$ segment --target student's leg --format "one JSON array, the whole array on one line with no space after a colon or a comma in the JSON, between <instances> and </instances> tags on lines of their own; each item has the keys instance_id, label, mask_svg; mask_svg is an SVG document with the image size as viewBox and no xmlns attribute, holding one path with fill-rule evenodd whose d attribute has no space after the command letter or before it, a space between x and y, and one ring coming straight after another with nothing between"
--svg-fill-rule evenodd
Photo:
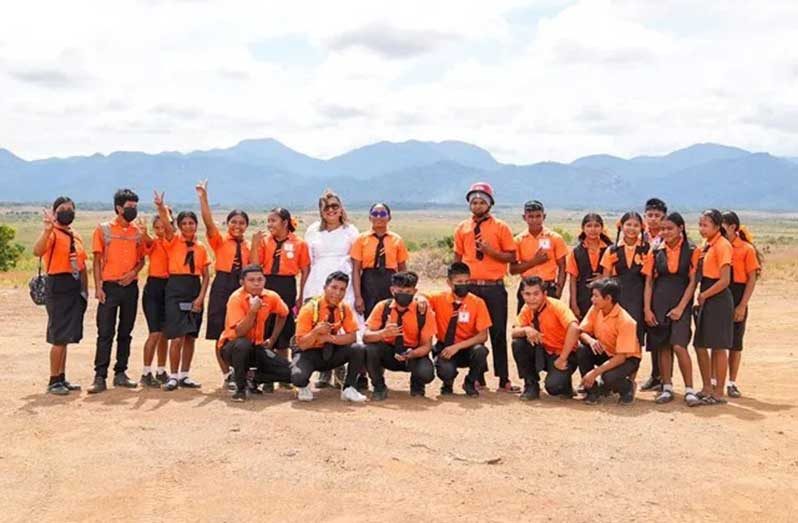
<instances>
[{"instance_id":1,"label":"student's leg","mask_svg":"<svg viewBox=\"0 0 798 523\"><path fill-rule=\"evenodd\" d=\"M95 377L98 378L106 379L110 362L113 340L116 329L117 316L120 305L120 296L117 290L118 285L106 282L102 284L106 297L105 302L98 304L96 316L98 334L97 337L95 359L94 363L95 367Z\"/></svg>"},{"instance_id":2,"label":"student's leg","mask_svg":"<svg viewBox=\"0 0 798 523\"><path fill-rule=\"evenodd\" d=\"M432 382L435 376L433 364L429 356L424 356L426 357L411 359L407 365L411 375L411 385L423 386Z\"/></svg>"},{"instance_id":3,"label":"student's leg","mask_svg":"<svg viewBox=\"0 0 798 523\"><path fill-rule=\"evenodd\" d=\"M51 378L59 375L64 372L66 355L66 345L52 345L50 353L50 374Z\"/></svg>"},{"instance_id":4,"label":"student's leg","mask_svg":"<svg viewBox=\"0 0 798 523\"><path fill-rule=\"evenodd\" d=\"M365 345L366 359L366 365L369 377L375 390L381 390L385 388L384 370L386 365L382 362L386 359L386 353L393 353L393 348L384 343L371 343Z\"/></svg>"},{"instance_id":5,"label":"student's leg","mask_svg":"<svg viewBox=\"0 0 798 523\"><path fill-rule=\"evenodd\" d=\"M215 352L217 362L220 369L223 374L227 374L230 370L230 366L221 355L219 351L218 350L213 352Z\"/></svg>"},{"instance_id":6,"label":"student's leg","mask_svg":"<svg viewBox=\"0 0 798 523\"><path fill-rule=\"evenodd\" d=\"M156 349L159 348L161 337L161 332L155 332L149 334L145 342L143 350L143 367L150 367L152 363L155 356Z\"/></svg>"},{"instance_id":7,"label":"student's leg","mask_svg":"<svg viewBox=\"0 0 798 523\"><path fill-rule=\"evenodd\" d=\"M457 364L454 358L448 359L443 358L440 354L435 358L435 368L437 376L443 383L443 389L451 391L453 383L457 376L458 372Z\"/></svg>"},{"instance_id":8,"label":"student's leg","mask_svg":"<svg viewBox=\"0 0 798 523\"><path fill-rule=\"evenodd\" d=\"M674 344L673 351L676 356L680 370L686 389L693 389L692 363L688 349Z\"/></svg>"},{"instance_id":9,"label":"student's leg","mask_svg":"<svg viewBox=\"0 0 798 523\"><path fill-rule=\"evenodd\" d=\"M117 335L117 346L116 363L114 367L114 373L117 374L126 372L128 365L132 338L131 334L135 324L139 293L140 292L136 281L125 287L119 287L120 298L119 303L119 321Z\"/></svg>"},{"instance_id":10,"label":"student's leg","mask_svg":"<svg viewBox=\"0 0 798 523\"><path fill-rule=\"evenodd\" d=\"M366 354L365 347L361 344L355 343L348 346L338 347L334 350L332 361L336 363L332 367L337 368L346 364L346 374L343 385L342 390L351 387L355 387L358 374L361 370L365 368Z\"/></svg>"},{"instance_id":11,"label":"student's leg","mask_svg":"<svg viewBox=\"0 0 798 523\"><path fill-rule=\"evenodd\" d=\"M557 368L554 363L558 356L546 354L546 365L547 375L545 381L545 387L548 394L552 396L561 396L567 398L571 398L573 393L572 382L572 375L576 368L575 358L570 358L564 371Z\"/></svg>"},{"instance_id":12,"label":"student's leg","mask_svg":"<svg viewBox=\"0 0 798 523\"><path fill-rule=\"evenodd\" d=\"M672 386L673 360L673 351L672 347L669 346L665 347L661 347L652 352L652 355L655 351L660 361L660 378L663 384L666 385Z\"/></svg>"},{"instance_id":13,"label":"student's leg","mask_svg":"<svg viewBox=\"0 0 798 523\"><path fill-rule=\"evenodd\" d=\"M234 380L238 391L244 391L246 387L246 378L250 360L254 348L250 340L243 338L239 338L227 342L218 353L219 357L234 367Z\"/></svg>"},{"instance_id":14,"label":"student's leg","mask_svg":"<svg viewBox=\"0 0 798 523\"><path fill-rule=\"evenodd\" d=\"M481 380L484 375L487 371L487 364L488 348L481 344L478 344L466 350L468 358L466 366L469 368L469 372L466 377L466 381L472 384Z\"/></svg>"},{"instance_id":15,"label":"student's leg","mask_svg":"<svg viewBox=\"0 0 798 523\"><path fill-rule=\"evenodd\" d=\"M170 340L169 353L170 372L172 377L176 377L179 371L182 348L184 340L182 336L177 338Z\"/></svg>"},{"instance_id":16,"label":"student's leg","mask_svg":"<svg viewBox=\"0 0 798 523\"><path fill-rule=\"evenodd\" d=\"M160 332L160 336L157 345L157 366L161 368L165 368L168 354L168 340L164 334Z\"/></svg>"},{"instance_id":17,"label":"student's leg","mask_svg":"<svg viewBox=\"0 0 798 523\"><path fill-rule=\"evenodd\" d=\"M255 380L257 383L268 382L290 383L290 362L273 351L271 356L266 350L256 347L253 351L256 369Z\"/></svg>"},{"instance_id":18,"label":"student's leg","mask_svg":"<svg viewBox=\"0 0 798 523\"><path fill-rule=\"evenodd\" d=\"M716 381L714 388L713 397L718 398L722 398L725 393L726 376L728 364L728 351L725 349L712 349L711 356L713 371Z\"/></svg>"},{"instance_id":19,"label":"student's leg","mask_svg":"<svg viewBox=\"0 0 798 523\"><path fill-rule=\"evenodd\" d=\"M627 358L624 363L604 373L602 377L605 387L611 391L619 394L622 396L630 392L633 387L633 382L632 377L638 369L640 360L637 358Z\"/></svg>"},{"instance_id":20,"label":"student's leg","mask_svg":"<svg viewBox=\"0 0 798 523\"><path fill-rule=\"evenodd\" d=\"M577 362L581 377L583 377L595 368L598 363L596 354L587 345L581 344L577 347Z\"/></svg>"},{"instance_id":21,"label":"student's leg","mask_svg":"<svg viewBox=\"0 0 798 523\"><path fill-rule=\"evenodd\" d=\"M728 364L729 376L729 380L736 383L741 362L742 350L730 350L728 358L729 366Z\"/></svg>"},{"instance_id":22,"label":"student's leg","mask_svg":"<svg viewBox=\"0 0 798 523\"><path fill-rule=\"evenodd\" d=\"M707 396L711 396L713 391L711 380L712 380L712 363L708 348L696 348L697 359L702 380L702 388L701 393Z\"/></svg>"},{"instance_id":23,"label":"student's leg","mask_svg":"<svg viewBox=\"0 0 798 523\"><path fill-rule=\"evenodd\" d=\"M308 386L311 374L318 369L327 367L323 365L322 354L322 350L310 350L298 352L294 355L291 364L290 373L290 377L292 385L301 388Z\"/></svg>"},{"instance_id":24,"label":"student's leg","mask_svg":"<svg viewBox=\"0 0 798 523\"><path fill-rule=\"evenodd\" d=\"M525 384L525 388L534 388L539 390L539 375L535 365L535 351L539 349L533 346L525 339L513 339L512 346L513 356L517 367L520 379L524 380Z\"/></svg>"},{"instance_id":25,"label":"student's leg","mask_svg":"<svg viewBox=\"0 0 798 523\"><path fill-rule=\"evenodd\" d=\"M182 349L181 360L181 371L186 374L190 371L191 363L192 363L196 339L192 336L185 336Z\"/></svg>"},{"instance_id":26,"label":"student's leg","mask_svg":"<svg viewBox=\"0 0 798 523\"><path fill-rule=\"evenodd\" d=\"M490 328L491 345L493 352L493 357L494 375L500 378L500 386L504 386L509 380L509 376L507 352L507 328L508 306L508 296L505 287L501 286L495 286L491 292L493 303L488 305L491 307L491 315L493 324Z\"/></svg>"}]
</instances>

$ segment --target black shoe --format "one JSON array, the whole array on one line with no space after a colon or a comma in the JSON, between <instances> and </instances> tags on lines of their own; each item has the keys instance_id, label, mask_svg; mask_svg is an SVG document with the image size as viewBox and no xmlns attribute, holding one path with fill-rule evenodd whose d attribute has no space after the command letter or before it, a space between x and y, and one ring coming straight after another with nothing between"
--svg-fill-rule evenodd
<instances>
[{"instance_id":1,"label":"black shoe","mask_svg":"<svg viewBox=\"0 0 798 523\"><path fill-rule=\"evenodd\" d=\"M635 385L633 382L632 385L628 391L620 395L619 404L624 405L630 405L634 402L635 392Z\"/></svg>"},{"instance_id":2,"label":"black shoe","mask_svg":"<svg viewBox=\"0 0 798 523\"><path fill-rule=\"evenodd\" d=\"M94 381L92 385L88 390L88 394L95 394L103 392L107 390L106 381L103 377L95 377Z\"/></svg>"},{"instance_id":3,"label":"black shoe","mask_svg":"<svg viewBox=\"0 0 798 523\"><path fill-rule=\"evenodd\" d=\"M361 393L365 394L369 389L369 381L366 375L361 374L357 376L356 385L356 389Z\"/></svg>"},{"instance_id":4,"label":"black shoe","mask_svg":"<svg viewBox=\"0 0 798 523\"><path fill-rule=\"evenodd\" d=\"M235 402L242 402L246 401L246 392L243 390L236 390L236 392L232 395L231 400Z\"/></svg>"},{"instance_id":5,"label":"black shoe","mask_svg":"<svg viewBox=\"0 0 798 523\"><path fill-rule=\"evenodd\" d=\"M384 401L388 396L388 391L387 387L376 388L375 386L371 397L372 401Z\"/></svg>"},{"instance_id":6,"label":"black shoe","mask_svg":"<svg viewBox=\"0 0 798 523\"><path fill-rule=\"evenodd\" d=\"M584 399L584 403L588 405L595 405L599 403L600 397L598 391L592 389L587 391L587 395Z\"/></svg>"},{"instance_id":7,"label":"black shoe","mask_svg":"<svg viewBox=\"0 0 798 523\"><path fill-rule=\"evenodd\" d=\"M640 390L643 391L660 391L662 386L661 379L651 376L641 385Z\"/></svg>"},{"instance_id":8,"label":"black shoe","mask_svg":"<svg viewBox=\"0 0 798 523\"><path fill-rule=\"evenodd\" d=\"M116 373L114 377L113 382L114 387L131 388L137 388L137 383L129 379L125 372L119 372L121 373Z\"/></svg>"},{"instance_id":9,"label":"black shoe","mask_svg":"<svg viewBox=\"0 0 798 523\"><path fill-rule=\"evenodd\" d=\"M540 389L538 383L534 383L530 384L526 384L522 393L519 398L520 400L525 401L538 400L540 397Z\"/></svg>"},{"instance_id":10,"label":"black shoe","mask_svg":"<svg viewBox=\"0 0 798 523\"><path fill-rule=\"evenodd\" d=\"M415 385L410 387L410 396L413 397L424 397L425 395L425 386L421 385Z\"/></svg>"},{"instance_id":11,"label":"black shoe","mask_svg":"<svg viewBox=\"0 0 798 523\"><path fill-rule=\"evenodd\" d=\"M467 396L472 397L478 397L479 393L475 386L473 381L468 380L464 380L463 388Z\"/></svg>"},{"instance_id":12,"label":"black shoe","mask_svg":"<svg viewBox=\"0 0 798 523\"><path fill-rule=\"evenodd\" d=\"M168 373L164 372L159 372L161 373L156 373L155 378L161 385L165 385L169 380L169 376Z\"/></svg>"},{"instance_id":13,"label":"black shoe","mask_svg":"<svg viewBox=\"0 0 798 523\"><path fill-rule=\"evenodd\" d=\"M233 372L231 371L224 380L224 388L231 392L236 392L237 388L234 379Z\"/></svg>"},{"instance_id":14,"label":"black shoe","mask_svg":"<svg viewBox=\"0 0 798 523\"><path fill-rule=\"evenodd\" d=\"M141 375L140 383L143 387L152 388L160 388L161 385L157 379L150 373Z\"/></svg>"},{"instance_id":15,"label":"black shoe","mask_svg":"<svg viewBox=\"0 0 798 523\"><path fill-rule=\"evenodd\" d=\"M59 395L63 396L69 394L69 389L65 386L63 382L57 382L48 385L47 390L47 394Z\"/></svg>"},{"instance_id":16,"label":"black shoe","mask_svg":"<svg viewBox=\"0 0 798 523\"><path fill-rule=\"evenodd\" d=\"M182 388L187 388L196 389L201 388L201 384L191 379L190 377L186 376L178 381L179 386Z\"/></svg>"},{"instance_id":17,"label":"black shoe","mask_svg":"<svg viewBox=\"0 0 798 523\"><path fill-rule=\"evenodd\" d=\"M171 376L163 386L163 390L168 391L173 391L177 389L179 385L178 380Z\"/></svg>"},{"instance_id":18,"label":"black shoe","mask_svg":"<svg viewBox=\"0 0 798 523\"><path fill-rule=\"evenodd\" d=\"M81 391L82 389L81 385L71 383L65 379L62 381L62 385L69 391Z\"/></svg>"},{"instance_id":19,"label":"black shoe","mask_svg":"<svg viewBox=\"0 0 798 523\"><path fill-rule=\"evenodd\" d=\"M453 389L453 384L449 383L444 383L441 388L440 391L440 395L445 396L453 395L454 394Z\"/></svg>"}]
</instances>

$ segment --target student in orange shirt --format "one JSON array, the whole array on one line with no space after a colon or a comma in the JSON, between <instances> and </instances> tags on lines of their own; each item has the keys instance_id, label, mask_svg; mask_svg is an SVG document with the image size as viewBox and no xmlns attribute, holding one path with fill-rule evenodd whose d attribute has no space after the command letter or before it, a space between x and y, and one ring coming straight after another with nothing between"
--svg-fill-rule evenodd
<instances>
[{"instance_id":1,"label":"student in orange shirt","mask_svg":"<svg viewBox=\"0 0 798 523\"><path fill-rule=\"evenodd\" d=\"M50 378L46 392L56 395L67 395L71 391L80 390L80 386L67 381L65 374L67 348L69 344L81 342L83 332L83 320L87 305L88 295L88 280L86 270L86 254L80 235L70 228L75 216L75 203L69 198L61 195L53 202L52 211L45 209L43 213L43 230L33 247L33 254L44 260L47 277L45 285L45 303L48 319L46 333L46 342L51 345L50 354Z\"/></svg>"},{"instance_id":2,"label":"student in orange shirt","mask_svg":"<svg viewBox=\"0 0 798 523\"><path fill-rule=\"evenodd\" d=\"M443 383L440 395L453 395L453 385L458 373L458 368L469 368L468 373L463 383L463 388L468 396L475 397L479 395L475 384L484 379L484 375L487 370L487 356L489 351L485 345L488 338L488 331L492 324L489 312L484 300L469 292L470 271L467 265L461 262L455 262L448 268L447 281L450 290L432 294L429 298L430 305L435 314L438 341L434 348L436 373Z\"/></svg>"},{"instance_id":3,"label":"student in orange shirt","mask_svg":"<svg viewBox=\"0 0 798 523\"><path fill-rule=\"evenodd\" d=\"M425 385L434 380L434 370L432 361L429 356L436 328L435 313L429 308L427 303L420 303L414 299L417 291L418 276L413 272L397 272L392 275L390 289L393 297L378 302L367 319L367 326L363 338L366 348L366 358L368 373L374 387L372 398L375 402L387 399L388 391L384 377L385 369L410 373L410 396L425 396Z\"/></svg>"},{"instance_id":4,"label":"student in orange shirt","mask_svg":"<svg viewBox=\"0 0 798 523\"><path fill-rule=\"evenodd\" d=\"M668 213L668 209L666 203L662 200L658 198L652 198L646 201L644 215L645 213L645 229L643 232L643 241L649 243L652 248L657 248L663 240L661 236L661 225Z\"/></svg>"},{"instance_id":5,"label":"student in orange shirt","mask_svg":"<svg viewBox=\"0 0 798 523\"><path fill-rule=\"evenodd\" d=\"M201 385L189 377L190 368L193 357L196 339L199 334L202 321L202 313L209 283L209 261L207 249L196 237L198 221L195 212L183 211L178 214L176 221L179 234L169 220L169 212L163 200L163 194L155 192L154 202L165 229L164 245L167 251L169 263L169 275L165 292L166 313L163 334L170 342L169 356L171 375L163 389L167 391L173 391L178 387L198 389Z\"/></svg>"},{"instance_id":6,"label":"student in orange shirt","mask_svg":"<svg viewBox=\"0 0 798 523\"><path fill-rule=\"evenodd\" d=\"M153 230L156 238L151 238L145 228L141 229L145 239L145 249L144 254L149 257L148 277L143 291L142 304L143 311L147 322L149 334L144 346L143 355L143 368L140 382L142 386L158 388L169 380L166 370L166 361L168 353L168 341L163 335L163 328L165 320L165 292L168 279L168 255L164 245L165 237L165 227L157 214L153 219ZM151 366L157 351L157 367L154 376Z\"/></svg>"},{"instance_id":7,"label":"student in orange shirt","mask_svg":"<svg viewBox=\"0 0 798 523\"><path fill-rule=\"evenodd\" d=\"M247 373L251 365L256 368L252 389L256 389L258 384L264 382L290 382L290 362L273 350L280 335L289 312L288 307L276 292L264 288L266 280L261 265L248 265L243 268L240 275L242 286L230 296L227 306L225 328L217 344L222 359L234 369L234 380L236 390L232 397L233 401L246 401L247 383ZM271 317L276 318L270 330L267 324Z\"/></svg>"},{"instance_id":8,"label":"student in orange shirt","mask_svg":"<svg viewBox=\"0 0 798 523\"><path fill-rule=\"evenodd\" d=\"M726 391L728 396L736 398L741 396L740 390L736 383L741 360L741 355L748 311L748 304L756 286L756 282L761 268L758 253L752 242L751 234L741 224L738 215L732 211L725 211L723 215L723 226L727 239L731 242L733 250L732 259L732 282L730 287L734 301L734 331L733 340L729 356L729 379Z\"/></svg>"},{"instance_id":9,"label":"student in orange shirt","mask_svg":"<svg viewBox=\"0 0 798 523\"><path fill-rule=\"evenodd\" d=\"M613 243L604 232L604 220L598 213L588 213L583 218L581 224L581 232L578 238L578 243L568 255L567 260L567 271L570 276L569 280L570 298L570 308L579 320L584 316L591 305L591 291L589 287L590 283L601 276L602 269L600 263L602 257L606 249Z\"/></svg>"},{"instance_id":10,"label":"student in orange shirt","mask_svg":"<svg viewBox=\"0 0 798 523\"><path fill-rule=\"evenodd\" d=\"M365 366L365 348L355 342L358 325L354 312L345 299L349 278L347 274L341 271L335 271L326 277L323 296L312 298L301 309L297 318L296 337L296 349L291 364L291 382L298 390L297 400L302 401L312 401L314 396L309 386L310 375L316 371L327 371L347 364L347 371L341 394L341 400L362 403L368 399L355 388L357 373Z\"/></svg>"},{"instance_id":11,"label":"student in orange shirt","mask_svg":"<svg viewBox=\"0 0 798 523\"><path fill-rule=\"evenodd\" d=\"M113 383L115 387L136 388L136 382L129 379L126 373L130 353L131 335L135 322L139 298L138 275L144 264L144 248L141 230L135 222L137 215L138 195L129 189L119 189L114 196L115 220L98 225L94 232L93 239L95 293L99 302L97 310L97 326L98 332L95 359L95 376L93 385L87 390L91 394L106 391L106 382L115 332L117 340L117 349Z\"/></svg>"},{"instance_id":12,"label":"student in orange shirt","mask_svg":"<svg viewBox=\"0 0 798 523\"><path fill-rule=\"evenodd\" d=\"M674 212L668 215L662 223L661 235L663 240L658 248L652 249L644 262L642 272L646 277L644 300L644 314L647 327L647 343L659 354L662 388L654 401L660 405L674 400L672 380L673 368L673 356L675 352L685 385L685 403L691 407L703 404L693 388L692 363L687 348L691 338L691 313L695 284L695 273L700 253L688 239L684 219L679 213Z\"/></svg>"},{"instance_id":13,"label":"student in orange shirt","mask_svg":"<svg viewBox=\"0 0 798 523\"><path fill-rule=\"evenodd\" d=\"M620 404L631 404L634 399L634 377L640 364L641 352L636 321L620 304L622 286L616 278L604 278L591 283L593 304L580 325L582 343L577 350L577 359L582 379L581 383L586 392L585 403L596 404L602 394L612 392L620 394Z\"/></svg>"},{"instance_id":14,"label":"student in orange shirt","mask_svg":"<svg viewBox=\"0 0 798 523\"><path fill-rule=\"evenodd\" d=\"M696 332L694 340L703 386L699 396L707 405L726 403L723 399L728 361L728 349L732 347L734 331L734 301L729 286L732 280L732 263L733 251L731 243L725 238L722 222L722 213L716 209L709 209L702 213L699 220L699 232L706 242L701 250L702 255L696 278L700 283L696 309Z\"/></svg>"},{"instance_id":15,"label":"student in orange shirt","mask_svg":"<svg viewBox=\"0 0 798 523\"><path fill-rule=\"evenodd\" d=\"M514 387L510 381L507 358L507 319L508 311L507 292L504 285L504 278L508 269L508 264L514 262L516 257L515 246L510 228L505 222L492 216L490 212L494 203L493 188L488 184L481 181L472 185L466 195L472 216L459 224L454 232L454 261L467 263L471 273L471 284L469 291L485 300L491 315L492 324L490 331L494 375L499 378L499 390L506 392L518 392L518 387ZM486 384L479 382L479 387Z\"/></svg>"},{"instance_id":16,"label":"student in orange shirt","mask_svg":"<svg viewBox=\"0 0 798 523\"><path fill-rule=\"evenodd\" d=\"M566 270L565 265L568 249L562 236L544 226L546 216L543 204L535 199L525 202L523 217L528 226L528 230L515 237L517 257L516 261L510 264L510 274L520 274L524 277L537 276L542 278L548 287L547 295L559 298L564 287L566 276ZM521 309L524 303L520 293L521 283L517 293L517 314Z\"/></svg>"},{"instance_id":17,"label":"student in orange shirt","mask_svg":"<svg viewBox=\"0 0 798 523\"><path fill-rule=\"evenodd\" d=\"M522 294L525 304L518 316L512 329L513 353L520 377L525 381L524 391L521 395L520 400L537 400L540 394L539 377L540 371L546 371L545 387L549 395L569 399L573 397L573 391L571 377L577 366L575 347L579 336L578 322L572 311L560 300L546 296L544 281L535 275L522 279Z\"/></svg>"}]
</instances>

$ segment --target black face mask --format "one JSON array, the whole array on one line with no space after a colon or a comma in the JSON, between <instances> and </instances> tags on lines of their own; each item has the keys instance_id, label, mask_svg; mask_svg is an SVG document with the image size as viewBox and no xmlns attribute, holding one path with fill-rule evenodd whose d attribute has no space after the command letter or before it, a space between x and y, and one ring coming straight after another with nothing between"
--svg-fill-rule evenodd
<instances>
[{"instance_id":1,"label":"black face mask","mask_svg":"<svg viewBox=\"0 0 798 523\"><path fill-rule=\"evenodd\" d=\"M455 284L453 287L453 291L456 296L462 298L466 296L468 294L469 290L469 285L467 284Z\"/></svg>"},{"instance_id":2,"label":"black face mask","mask_svg":"<svg viewBox=\"0 0 798 523\"><path fill-rule=\"evenodd\" d=\"M129 207L124 207L122 213L123 218L128 222L132 222L136 219L137 215L137 208Z\"/></svg>"},{"instance_id":3,"label":"black face mask","mask_svg":"<svg viewBox=\"0 0 798 523\"><path fill-rule=\"evenodd\" d=\"M71 209L61 210L56 213L56 219L58 223L64 226L68 226L74 221L75 215L75 211Z\"/></svg>"},{"instance_id":4,"label":"black face mask","mask_svg":"<svg viewBox=\"0 0 798 523\"><path fill-rule=\"evenodd\" d=\"M394 294L394 298L397 304L402 307L406 307L410 305L413 300L414 294L398 292Z\"/></svg>"}]
</instances>

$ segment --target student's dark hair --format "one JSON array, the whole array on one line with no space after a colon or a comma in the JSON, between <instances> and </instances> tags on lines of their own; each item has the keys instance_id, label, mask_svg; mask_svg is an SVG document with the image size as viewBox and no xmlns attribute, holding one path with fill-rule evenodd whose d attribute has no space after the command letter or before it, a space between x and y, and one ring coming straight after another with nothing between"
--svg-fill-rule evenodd
<instances>
[{"instance_id":1,"label":"student's dark hair","mask_svg":"<svg viewBox=\"0 0 798 523\"><path fill-rule=\"evenodd\" d=\"M652 210L659 210L664 214L668 214L668 209L666 203L662 200L658 198L651 198L645 202L645 211Z\"/></svg>"},{"instance_id":2,"label":"student's dark hair","mask_svg":"<svg viewBox=\"0 0 798 523\"><path fill-rule=\"evenodd\" d=\"M418 280L418 276L415 272L411 271L404 271L395 273L391 277L391 285L397 287L403 288L407 288L416 287Z\"/></svg>"},{"instance_id":3,"label":"student's dark hair","mask_svg":"<svg viewBox=\"0 0 798 523\"><path fill-rule=\"evenodd\" d=\"M176 224L179 227L181 223L185 218L191 218L194 222L198 224L198 219L196 214L192 211L182 211L177 215Z\"/></svg>"},{"instance_id":4,"label":"student's dark hair","mask_svg":"<svg viewBox=\"0 0 798 523\"><path fill-rule=\"evenodd\" d=\"M754 247L758 261L762 265L764 261L764 257L759 250L753 243L752 238L746 228L747 227L742 226L740 219L736 212L728 210L722 213L722 222L725 224L734 225L736 232L740 239L750 244Z\"/></svg>"},{"instance_id":5,"label":"student's dark hair","mask_svg":"<svg viewBox=\"0 0 798 523\"><path fill-rule=\"evenodd\" d=\"M275 207L269 212L276 214L282 220L287 222L287 230L290 232L295 232L296 228L291 214L287 209L280 207Z\"/></svg>"},{"instance_id":6,"label":"student's dark hair","mask_svg":"<svg viewBox=\"0 0 798 523\"><path fill-rule=\"evenodd\" d=\"M261 265L257 264L249 264L242 268L240 275L240 280L244 280L246 276L250 273L258 273L263 274L263 269Z\"/></svg>"},{"instance_id":7,"label":"student's dark hair","mask_svg":"<svg viewBox=\"0 0 798 523\"><path fill-rule=\"evenodd\" d=\"M55 212L57 208L61 205L65 203L70 203L75 207L76 207L74 201L70 198L66 196L58 196L54 201L52 207L53 212Z\"/></svg>"},{"instance_id":8,"label":"student's dark hair","mask_svg":"<svg viewBox=\"0 0 798 523\"><path fill-rule=\"evenodd\" d=\"M325 287L334 281L339 281L344 283L348 285L351 278L345 273L341 271L336 271L329 274L325 281Z\"/></svg>"},{"instance_id":9,"label":"student's dark hair","mask_svg":"<svg viewBox=\"0 0 798 523\"><path fill-rule=\"evenodd\" d=\"M618 223L616 237L616 243L619 242L623 226L627 221L631 219L635 219L643 226L644 222L642 217L637 211L630 210L625 213L620 219Z\"/></svg>"},{"instance_id":10,"label":"student's dark hair","mask_svg":"<svg viewBox=\"0 0 798 523\"><path fill-rule=\"evenodd\" d=\"M672 212L665 217L665 221L669 221L682 228L682 236L684 241L687 243L688 239L686 227L686 223L683 217L680 213L676 212Z\"/></svg>"},{"instance_id":11,"label":"student's dark hair","mask_svg":"<svg viewBox=\"0 0 798 523\"><path fill-rule=\"evenodd\" d=\"M244 210L238 209L234 209L229 212L226 218L226 224L234 217L239 216L243 218L247 226L248 226L250 222L248 214Z\"/></svg>"},{"instance_id":12,"label":"student's dark hair","mask_svg":"<svg viewBox=\"0 0 798 523\"><path fill-rule=\"evenodd\" d=\"M704 217L708 219L715 225L720 228L720 233L725 236L726 234L725 229L723 226L723 215L720 210L716 209L706 209L701 213L701 217Z\"/></svg>"},{"instance_id":13,"label":"student's dark hair","mask_svg":"<svg viewBox=\"0 0 798 523\"><path fill-rule=\"evenodd\" d=\"M606 298L607 296L611 297L613 303L618 303L621 293L621 285L616 278L601 278L591 283L588 287L592 290L598 290L601 296Z\"/></svg>"},{"instance_id":14,"label":"student's dark hair","mask_svg":"<svg viewBox=\"0 0 798 523\"><path fill-rule=\"evenodd\" d=\"M128 188L124 188L116 191L113 198L114 204L114 208L118 207L124 207L125 203L129 201L138 202L139 198L137 194Z\"/></svg>"},{"instance_id":15,"label":"student's dark hair","mask_svg":"<svg viewBox=\"0 0 798 523\"><path fill-rule=\"evenodd\" d=\"M530 276L522 278L521 283L521 291L527 288L537 286L545 293L547 290L547 286L543 279L538 276Z\"/></svg>"},{"instance_id":16,"label":"student's dark hair","mask_svg":"<svg viewBox=\"0 0 798 523\"><path fill-rule=\"evenodd\" d=\"M384 207L390 217L392 216L392 212L390 208L387 203L381 202L374 202L369 209L369 214L377 207L379 206Z\"/></svg>"},{"instance_id":17,"label":"student's dark hair","mask_svg":"<svg viewBox=\"0 0 798 523\"><path fill-rule=\"evenodd\" d=\"M581 224L581 231L578 237L579 241L582 242L586 239L586 235L583 229L587 223L594 222L598 222L603 228L604 224L603 219L600 214L596 213L587 213L583 218ZM600 235L601 240L605 242L608 246L612 244L612 241L603 231Z\"/></svg>"},{"instance_id":18,"label":"student's dark hair","mask_svg":"<svg viewBox=\"0 0 798 523\"><path fill-rule=\"evenodd\" d=\"M468 265L462 262L454 262L448 267L447 272L447 277L450 279L456 276L461 275L470 276L470 269Z\"/></svg>"}]
</instances>

